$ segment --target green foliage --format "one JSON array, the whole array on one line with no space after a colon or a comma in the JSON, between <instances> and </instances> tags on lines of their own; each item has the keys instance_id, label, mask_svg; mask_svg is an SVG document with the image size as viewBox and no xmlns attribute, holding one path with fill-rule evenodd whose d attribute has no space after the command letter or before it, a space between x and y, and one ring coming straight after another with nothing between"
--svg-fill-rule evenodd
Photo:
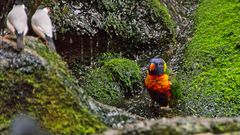
<instances>
[{"instance_id":1,"label":"green foliage","mask_svg":"<svg viewBox=\"0 0 240 135\"><path fill-rule=\"evenodd\" d=\"M173 78L171 80L172 85L171 86L171 91L173 95L174 98L176 99L180 99L182 97L182 93L179 81L177 80L179 79Z\"/></svg>"},{"instance_id":2,"label":"green foliage","mask_svg":"<svg viewBox=\"0 0 240 135\"><path fill-rule=\"evenodd\" d=\"M169 13L168 9L159 1L161 0L148 0L148 2L151 8L153 9L156 16L156 17L161 18L165 19L164 20L164 22L166 25L167 26L172 29L174 28L174 24L170 14Z\"/></svg>"},{"instance_id":3,"label":"green foliage","mask_svg":"<svg viewBox=\"0 0 240 135\"><path fill-rule=\"evenodd\" d=\"M240 4L238 1L220 0L202 0L196 15L196 19L197 25L195 34L192 40L186 48L184 64L182 73L180 76L182 79L181 83L184 94L185 108L191 108L196 115L212 116L235 116L240 115L240 76L240 51L239 47L240 35Z\"/></svg>"},{"instance_id":4,"label":"green foliage","mask_svg":"<svg viewBox=\"0 0 240 135\"><path fill-rule=\"evenodd\" d=\"M135 86L137 86L138 89L138 85L141 78L140 76L140 72L141 74L139 66L136 63L136 62L126 59L113 59L104 63L103 69L104 68L108 70L108 71L112 73L115 80L116 81L121 84L122 89L133 91Z\"/></svg>"},{"instance_id":5,"label":"green foliage","mask_svg":"<svg viewBox=\"0 0 240 135\"><path fill-rule=\"evenodd\" d=\"M118 104L119 100L124 98L123 92L122 94L120 87L113 79L112 75L108 73L109 72L105 69L98 68L96 69L91 71L89 75L87 77L83 86L82 86L87 92L87 93L95 99L107 104L116 105Z\"/></svg>"},{"instance_id":6,"label":"green foliage","mask_svg":"<svg viewBox=\"0 0 240 135\"><path fill-rule=\"evenodd\" d=\"M51 52L42 44L37 41L27 41L27 46L34 49L39 55L46 59L49 64L46 69L38 70L34 71L30 74L23 73L19 71L15 71L7 69L2 73L0 72L4 77L0 79L0 96L2 97L0 103L1 108L0 111L0 119L2 122L2 118L7 118L3 121L7 121L14 117L17 114L23 112L27 114L38 118L41 122L44 127L54 134L62 134L66 135L71 134L92 134L102 130L106 127L99 121L99 119L88 111L86 109L80 96L85 96L83 95L79 95L80 86L79 88L74 80L74 79L69 73L65 64L57 53Z\"/></svg>"},{"instance_id":7,"label":"green foliage","mask_svg":"<svg viewBox=\"0 0 240 135\"><path fill-rule=\"evenodd\" d=\"M2 115L0 115L0 130L1 134L5 134L3 133L7 134L5 132L9 133L8 132L8 129L11 121L7 118Z\"/></svg>"},{"instance_id":8,"label":"green foliage","mask_svg":"<svg viewBox=\"0 0 240 135\"><path fill-rule=\"evenodd\" d=\"M84 75L85 77L89 72L87 71L89 71L87 66L82 63L78 62L80 63L77 62L72 63L68 64L68 65L71 70L73 76L74 76L79 80L80 80L84 79Z\"/></svg>"},{"instance_id":9,"label":"green foliage","mask_svg":"<svg viewBox=\"0 0 240 135\"><path fill-rule=\"evenodd\" d=\"M127 59L121 58L115 58L113 59L104 61L104 65L98 68L92 70L86 79L86 81L84 84L84 89L87 90L88 94L95 98L96 99L104 103L114 105L118 105L122 103L122 99L126 98L127 97L131 97L136 94L141 90L142 81L141 80L141 74L139 66L133 61Z\"/></svg>"},{"instance_id":10,"label":"green foliage","mask_svg":"<svg viewBox=\"0 0 240 135\"><path fill-rule=\"evenodd\" d=\"M165 72L165 73L169 75L169 78L171 82L171 93L173 94L173 98L176 100L180 99L182 96L182 92L180 84L178 80L180 80L176 77L178 76L173 76L173 71L171 69L167 68Z\"/></svg>"},{"instance_id":11,"label":"green foliage","mask_svg":"<svg viewBox=\"0 0 240 135\"><path fill-rule=\"evenodd\" d=\"M97 57L95 61L94 62L94 66L99 67L104 65L104 63L112 59L117 58L122 58L121 54L108 52L104 52L106 53L103 53L98 56Z\"/></svg>"},{"instance_id":12,"label":"green foliage","mask_svg":"<svg viewBox=\"0 0 240 135\"><path fill-rule=\"evenodd\" d=\"M89 68L94 68L103 66L105 62L114 58L121 58L121 55L116 53L106 52L104 53L102 53L98 55L94 59L91 63L91 67L87 66L82 62L76 62L68 64L68 65L71 70L73 74L79 81L80 82L85 79L85 77L88 73L89 75Z\"/></svg>"}]
</instances>

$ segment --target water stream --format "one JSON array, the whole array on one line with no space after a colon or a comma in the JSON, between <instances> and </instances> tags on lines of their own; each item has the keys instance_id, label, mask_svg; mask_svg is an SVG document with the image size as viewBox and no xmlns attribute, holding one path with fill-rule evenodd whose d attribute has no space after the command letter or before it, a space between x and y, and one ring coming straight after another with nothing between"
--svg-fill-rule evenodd
<instances>
[{"instance_id":1,"label":"water stream","mask_svg":"<svg viewBox=\"0 0 240 135\"><path fill-rule=\"evenodd\" d=\"M193 19L194 12L197 8L198 0L162 0L162 4L163 2L168 8L169 9L173 19L176 24L176 44L173 49L173 53L169 59L168 64L171 69L173 69L175 75L179 71L183 58L183 53L186 43L190 40L193 33L194 22ZM151 108L150 109L149 104L151 100L146 91L144 91L141 95L137 96L134 98L126 101L126 105L123 107L128 111L137 114L143 117L150 118L169 117L180 116L184 116L185 114L178 110L174 108L170 110L166 109L161 109Z\"/></svg>"},{"instance_id":2,"label":"water stream","mask_svg":"<svg viewBox=\"0 0 240 135\"><path fill-rule=\"evenodd\" d=\"M92 64L92 60L100 53L111 51L118 53L124 52L124 47L120 48L121 44L121 40L115 38L113 42L109 35L103 31L99 31L98 33L93 36L84 35L78 36L68 36L68 34L62 35L58 35L59 38L56 42L57 46L57 50L67 63L71 65L71 63L81 63L89 66ZM193 31L194 24L193 17L194 12L197 6L198 0L161 0L170 10L173 19L176 24L176 43L173 48L173 52L168 60L169 67L173 69L174 73L178 72L181 65L185 45L191 38ZM150 98L145 89L141 94L135 97L130 99L126 99L124 105L120 107L128 112L147 118L171 117L178 116L185 116L180 111L174 108L170 110L166 109L156 109L149 107L150 102ZM143 50L145 48L141 48L132 54L129 58L136 59L139 61L145 61L145 59L141 59L141 53L138 53L139 50ZM161 51L164 52L167 48L162 48ZM145 71L144 66L142 71Z\"/></svg>"},{"instance_id":3,"label":"water stream","mask_svg":"<svg viewBox=\"0 0 240 135\"><path fill-rule=\"evenodd\" d=\"M194 23L193 16L197 7L199 0L161 0L168 8L169 9L173 19L176 24L176 44L174 48L173 54L169 60L169 64L174 71L176 72L180 69L183 58L183 53L186 43L190 40L192 35L194 31Z\"/></svg>"}]
</instances>

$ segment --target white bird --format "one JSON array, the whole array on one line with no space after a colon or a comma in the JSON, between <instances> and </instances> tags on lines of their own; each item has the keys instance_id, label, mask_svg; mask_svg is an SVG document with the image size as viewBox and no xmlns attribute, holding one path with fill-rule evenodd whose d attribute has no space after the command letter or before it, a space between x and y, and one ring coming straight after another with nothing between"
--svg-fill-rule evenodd
<instances>
[{"instance_id":1,"label":"white bird","mask_svg":"<svg viewBox=\"0 0 240 135\"><path fill-rule=\"evenodd\" d=\"M16 35L17 48L20 52L21 51L24 49L24 45L23 40L24 36L26 35L28 30L27 19L27 15L25 11L25 5L23 4L21 5L14 5L13 9L10 11L7 17L7 27L13 35Z\"/></svg>"},{"instance_id":2,"label":"white bird","mask_svg":"<svg viewBox=\"0 0 240 135\"><path fill-rule=\"evenodd\" d=\"M39 36L45 40L46 40L48 44L48 48L51 50L55 51L56 50L53 40L53 29L51 20L48 14L49 10L47 7L43 8L39 7L41 8L38 8L32 17L31 22L32 27L34 32Z\"/></svg>"}]
</instances>

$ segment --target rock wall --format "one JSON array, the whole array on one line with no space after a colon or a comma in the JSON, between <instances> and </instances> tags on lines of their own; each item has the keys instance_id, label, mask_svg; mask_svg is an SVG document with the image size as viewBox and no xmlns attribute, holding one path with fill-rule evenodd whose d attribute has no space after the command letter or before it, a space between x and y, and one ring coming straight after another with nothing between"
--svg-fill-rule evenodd
<instances>
[{"instance_id":1,"label":"rock wall","mask_svg":"<svg viewBox=\"0 0 240 135\"><path fill-rule=\"evenodd\" d=\"M173 48L173 53L170 58L169 62L171 67L176 73L179 72L182 65L183 60L184 56L183 57L184 51L184 50L188 41L190 40L193 35L194 31L194 24L195 26L194 15L196 10L199 2L199 0L161 0L168 8L174 21L176 24L176 44Z\"/></svg>"},{"instance_id":2,"label":"rock wall","mask_svg":"<svg viewBox=\"0 0 240 135\"><path fill-rule=\"evenodd\" d=\"M53 2L52 0L36 1L32 0L29 1L23 0L28 9L29 22L32 15L35 11L38 5L42 4L50 7L51 11L50 15L53 21L55 29L55 39L58 44L59 52L64 55L65 53L81 55L81 51L86 51L91 52L84 46L91 46L91 43L94 48L100 48L104 52L108 51L123 52L128 58L136 58L142 55L148 55L152 56L156 55L160 55L168 59L171 53L172 48L175 43L176 32L174 27L175 25L167 8L158 0L130 1L126 1L122 0L116 1L101 0L101 1L92 0L88 1L76 0L72 1L58 0ZM88 41L93 39L93 43L86 42L80 38L87 38ZM71 45L72 49L65 51L67 45ZM28 34L34 35L31 26ZM8 9L2 13L6 15L10 9ZM79 48L78 52L71 51ZM78 44L83 41L83 46ZM101 40L107 41L101 44ZM5 22L4 18L0 21ZM11 3L8 7L12 7ZM94 52L98 54L98 51Z\"/></svg>"},{"instance_id":3,"label":"rock wall","mask_svg":"<svg viewBox=\"0 0 240 135\"><path fill-rule=\"evenodd\" d=\"M107 38L105 43L107 46L101 44L95 45L103 48L107 47L109 51L112 50L116 52L122 52L128 56L132 58L137 57L134 55L150 54L166 56L166 58L170 55L167 53L171 48L169 44L174 44L175 38L175 33L174 24L170 15L167 8L161 3L157 0L131 1L125 1L121 0L117 1L109 1L105 0L97 1L93 0L89 1L82 1L76 0L71 2L67 1L60 1L56 4L46 4L51 6L53 10L52 17L57 33L66 33L61 37L57 37L61 40L62 38L71 40L71 42L80 42L80 38L87 34L91 38L88 40L94 39L99 40ZM85 42L82 46L92 46L86 42ZM93 46L95 47L94 43L97 43L93 40Z\"/></svg>"},{"instance_id":4,"label":"rock wall","mask_svg":"<svg viewBox=\"0 0 240 135\"><path fill-rule=\"evenodd\" d=\"M122 129L118 130L110 130L103 133L102 135L141 135L145 134L158 135L206 135L232 134L236 135L240 133L240 119L239 117L235 118L220 118L216 119L200 118L196 118L190 117L184 118L180 117L176 117L176 118L169 119L163 118L158 120L152 121L148 120L146 121L142 121L135 124L127 125Z\"/></svg>"},{"instance_id":5,"label":"rock wall","mask_svg":"<svg viewBox=\"0 0 240 135\"><path fill-rule=\"evenodd\" d=\"M12 9L8 7L12 7L14 3L15 0L2 0L0 3L0 35L3 35L4 33L4 32L6 25L6 20L7 14L5 13L7 13Z\"/></svg>"}]
</instances>

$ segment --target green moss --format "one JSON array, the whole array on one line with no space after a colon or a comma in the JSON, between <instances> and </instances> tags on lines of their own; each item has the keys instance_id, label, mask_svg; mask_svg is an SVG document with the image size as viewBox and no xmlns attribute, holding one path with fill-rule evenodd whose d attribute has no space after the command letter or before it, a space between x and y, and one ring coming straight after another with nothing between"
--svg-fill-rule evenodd
<instances>
[{"instance_id":1,"label":"green moss","mask_svg":"<svg viewBox=\"0 0 240 135\"><path fill-rule=\"evenodd\" d=\"M196 17L197 26L195 34L192 40L186 48L183 70L182 74L180 74L182 86L186 108L192 108L197 115L212 116L236 116L240 114L240 75L240 50L238 46L240 38L240 3L232 0L202 0L197 12Z\"/></svg>"},{"instance_id":2,"label":"green moss","mask_svg":"<svg viewBox=\"0 0 240 135\"><path fill-rule=\"evenodd\" d=\"M215 134L230 132L234 131L238 131L240 127L240 124L237 122L230 122L226 123L222 122L224 123L220 123L212 124L211 127L212 129Z\"/></svg>"},{"instance_id":3,"label":"green moss","mask_svg":"<svg viewBox=\"0 0 240 135\"><path fill-rule=\"evenodd\" d=\"M83 87L86 91L87 89L87 93L95 99L99 100L101 102L113 105L117 105L120 99L123 99L124 97L123 92L122 94L120 88L118 85L113 79L112 75L108 73L109 72L105 69L101 69L97 68L97 69L91 71L86 80L86 82Z\"/></svg>"},{"instance_id":4,"label":"green moss","mask_svg":"<svg viewBox=\"0 0 240 135\"><path fill-rule=\"evenodd\" d=\"M147 0L150 6L150 8L154 10L155 15L159 18L163 18L164 21L167 27L168 26L173 32L174 26L174 24L168 9L159 1L161 0Z\"/></svg>"},{"instance_id":5,"label":"green moss","mask_svg":"<svg viewBox=\"0 0 240 135\"><path fill-rule=\"evenodd\" d=\"M98 56L97 57L95 61L95 66L99 67L104 65L104 63L112 59L118 58L122 58L121 54L109 52L104 52L106 53L103 53Z\"/></svg>"},{"instance_id":6,"label":"green moss","mask_svg":"<svg viewBox=\"0 0 240 135\"><path fill-rule=\"evenodd\" d=\"M106 127L99 121L99 119L88 111L81 100L79 96L84 96L77 93L81 88L77 86L77 85L73 77L69 73L66 67L66 65L56 53L51 52L42 44L36 41L28 41L27 46L35 48L36 52L45 59L46 59L49 65L44 69L35 71L31 74L13 70L5 70L3 74L4 78L0 79L0 96L2 97L0 103L1 108L0 110L1 114L0 117L6 118L9 120L18 113L23 112L38 118L41 122L44 127L54 134L91 134L102 130Z\"/></svg>"},{"instance_id":7,"label":"green moss","mask_svg":"<svg viewBox=\"0 0 240 135\"><path fill-rule=\"evenodd\" d=\"M103 67L113 74L114 78L117 82L121 83L121 87L126 90L130 90L133 91L134 89L134 85L135 87L137 83L138 85L141 78L140 75L140 69L136 62L126 59L113 59L106 62L105 63Z\"/></svg>"},{"instance_id":8,"label":"green moss","mask_svg":"<svg viewBox=\"0 0 240 135\"><path fill-rule=\"evenodd\" d=\"M174 24L170 15L167 8L158 0L151 0L137 1L139 2L133 1L127 1L119 0L115 1L107 0L102 0L100 5L102 5L104 10L107 10L106 13L105 19L103 21L103 25L104 29L112 35L114 31L117 36L125 39L129 39L134 40L135 44L139 42L144 42L149 38L142 35L145 25L147 25L154 31L159 31L160 29L158 24L162 25L164 30L168 30L169 34L173 34L174 32ZM123 11L121 12L118 11Z\"/></svg>"},{"instance_id":9,"label":"green moss","mask_svg":"<svg viewBox=\"0 0 240 135\"><path fill-rule=\"evenodd\" d=\"M114 30L116 34L116 35L125 37L126 39L128 35L130 37L135 36L133 35L137 33L133 33L135 32L131 30L132 28L130 23L125 20L121 20L118 18L117 17L115 14L110 14L106 19L104 23L105 23L104 25L104 29L109 32L112 30Z\"/></svg>"},{"instance_id":10,"label":"green moss","mask_svg":"<svg viewBox=\"0 0 240 135\"><path fill-rule=\"evenodd\" d=\"M7 128L10 123L10 120L2 115L0 115L0 131L6 130L4 129Z\"/></svg>"},{"instance_id":11,"label":"green moss","mask_svg":"<svg viewBox=\"0 0 240 135\"><path fill-rule=\"evenodd\" d=\"M104 61L104 65L98 68L92 70L88 77L87 77L85 85L85 90L87 90L89 94L90 95L101 102L113 105L118 105L122 103L122 99L126 98L127 97L131 97L139 92L142 83L140 74L141 74L139 66L133 61L127 59L121 58L117 58L113 59Z\"/></svg>"}]
</instances>

